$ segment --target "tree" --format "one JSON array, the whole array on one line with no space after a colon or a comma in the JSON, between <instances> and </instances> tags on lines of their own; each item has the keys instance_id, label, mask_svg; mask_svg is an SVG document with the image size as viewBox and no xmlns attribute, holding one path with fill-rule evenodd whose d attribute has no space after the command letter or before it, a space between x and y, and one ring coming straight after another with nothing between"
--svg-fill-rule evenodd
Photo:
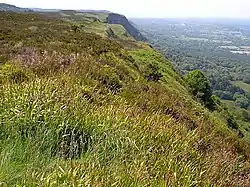
<instances>
[{"instance_id":1,"label":"tree","mask_svg":"<svg viewBox=\"0 0 250 187\"><path fill-rule=\"evenodd\" d=\"M219 90L217 90L213 92L213 94L221 98L221 99L228 100L233 100L233 94L231 92Z\"/></svg>"},{"instance_id":2,"label":"tree","mask_svg":"<svg viewBox=\"0 0 250 187\"><path fill-rule=\"evenodd\" d=\"M192 71L186 75L185 79L187 84L188 84L190 92L207 107L211 110L214 106L215 105L212 99L212 92L211 87L209 81L203 73L199 70L194 70L196 71Z\"/></svg>"},{"instance_id":3,"label":"tree","mask_svg":"<svg viewBox=\"0 0 250 187\"><path fill-rule=\"evenodd\" d=\"M244 96L240 97L237 97L235 102L235 106L238 107L246 109L249 107L249 100Z\"/></svg>"},{"instance_id":4,"label":"tree","mask_svg":"<svg viewBox=\"0 0 250 187\"><path fill-rule=\"evenodd\" d=\"M250 84L250 77L248 76L249 77L244 77L243 82L249 84Z\"/></svg>"}]
</instances>

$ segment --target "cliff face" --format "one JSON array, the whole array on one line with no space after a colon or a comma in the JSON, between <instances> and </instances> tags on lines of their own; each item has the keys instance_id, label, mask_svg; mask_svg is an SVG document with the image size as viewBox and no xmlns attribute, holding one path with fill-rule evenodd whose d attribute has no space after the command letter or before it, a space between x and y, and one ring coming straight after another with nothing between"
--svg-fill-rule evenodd
<instances>
[{"instance_id":1,"label":"cliff face","mask_svg":"<svg viewBox=\"0 0 250 187\"><path fill-rule=\"evenodd\" d=\"M107 22L110 24L119 24L123 26L131 36L135 38L136 40L141 41L147 41L147 38L142 35L128 20L125 16L118 14L111 13L111 15L110 13L107 19Z\"/></svg>"}]
</instances>

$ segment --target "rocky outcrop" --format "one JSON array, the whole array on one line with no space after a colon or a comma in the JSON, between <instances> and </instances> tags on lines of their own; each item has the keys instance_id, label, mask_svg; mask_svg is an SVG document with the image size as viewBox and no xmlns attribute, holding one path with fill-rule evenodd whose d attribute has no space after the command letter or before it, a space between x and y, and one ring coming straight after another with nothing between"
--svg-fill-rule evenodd
<instances>
[{"instance_id":1,"label":"rocky outcrop","mask_svg":"<svg viewBox=\"0 0 250 187\"><path fill-rule=\"evenodd\" d=\"M139 41L147 41L147 38L142 35L129 21L125 16L119 14L111 13L107 18L107 22L110 24L119 24L123 26L130 35L134 38Z\"/></svg>"}]
</instances>

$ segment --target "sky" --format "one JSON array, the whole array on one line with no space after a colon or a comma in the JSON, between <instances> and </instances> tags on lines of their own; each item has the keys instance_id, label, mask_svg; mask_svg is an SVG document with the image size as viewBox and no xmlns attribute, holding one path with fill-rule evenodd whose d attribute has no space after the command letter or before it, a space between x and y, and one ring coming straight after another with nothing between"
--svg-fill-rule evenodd
<instances>
[{"instance_id":1,"label":"sky","mask_svg":"<svg viewBox=\"0 0 250 187\"><path fill-rule=\"evenodd\" d=\"M250 0L69 0L13 0L0 0L0 3L6 3L15 5L20 7L33 8L77 9L109 10L113 12L120 13L125 15L129 17L150 17L155 18L178 17L218 17L241 18L250 18Z\"/></svg>"}]
</instances>

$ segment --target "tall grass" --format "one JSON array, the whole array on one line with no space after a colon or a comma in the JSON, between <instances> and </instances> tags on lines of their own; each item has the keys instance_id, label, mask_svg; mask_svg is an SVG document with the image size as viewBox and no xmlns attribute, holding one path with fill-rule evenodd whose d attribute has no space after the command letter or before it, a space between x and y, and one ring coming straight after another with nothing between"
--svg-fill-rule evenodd
<instances>
[{"instance_id":1,"label":"tall grass","mask_svg":"<svg viewBox=\"0 0 250 187\"><path fill-rule=\"evenodd\" d=\"M207 147L206 142L202 142L198 130L189 130L188 126L189 120L175 119L172 114L164 115L158 101L151 92L144 94L145 101L139 99L140 94L134 94L136 102L128 96L124 88L124 94L115 94L111 91L104 91L107 87L99 87L93 84L88 85L78 77L78 84L72 75L63 74L52 77L39 77L20 83L7 83L1 85L1 103L0 107L1 135L1 147L0 178L3 185L40 186L141 186L208 186L214 184L220 185L227 184L233 184L231 177L228 173L233 173L238 163L237 157L227 157L231 145L226 146L223 159L219 158L220 153L215 150L213 154L206 151ZM158 106L158 110L154 107Z\"/></svg>"}]
</instances>

